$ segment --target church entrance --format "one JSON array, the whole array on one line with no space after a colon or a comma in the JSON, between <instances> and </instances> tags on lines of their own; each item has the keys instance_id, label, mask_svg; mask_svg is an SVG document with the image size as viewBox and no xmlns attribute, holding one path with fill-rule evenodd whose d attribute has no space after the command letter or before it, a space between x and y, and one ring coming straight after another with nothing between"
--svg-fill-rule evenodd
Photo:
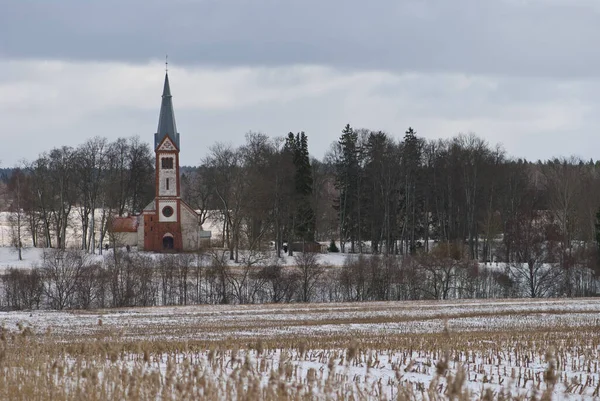
<instances>
[{"instance_id":1,"label":"church entrance","mask_svg":"<svg viewBox=\"0 0 600 401\"><path fill-rule=\"evenodd\" d=\"M174 239L172 235L168 233L169 234L165 234L163 238L163 249L166 250L172 250L174 247Z\"/></svg>"}]
</instances>

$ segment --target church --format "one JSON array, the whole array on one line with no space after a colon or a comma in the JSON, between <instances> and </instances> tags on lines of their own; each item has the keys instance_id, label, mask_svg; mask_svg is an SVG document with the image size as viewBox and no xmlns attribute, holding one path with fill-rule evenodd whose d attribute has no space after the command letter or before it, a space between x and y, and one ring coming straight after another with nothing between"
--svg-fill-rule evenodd
<instances>
[{"instance_id":1,"label":"church","mask_svg":"<svg viewBox=\"0 0 600 401\"><path fill-rule=\"evenodd\" d=\"M115 218L111 225L113 234L120 238L117 242L120 246L131 245L136 245L139 251L170 252L194 251L200 249L205 242L210 241L211 233L207 231L203 231L199 214L181 198L179 161L180 145L180 135L177 131L168 74L167 71L165 78L157 132L154 136L155 166L155 197L143 210L140 215L136 216Z\"/></svg>"}]
</instances>

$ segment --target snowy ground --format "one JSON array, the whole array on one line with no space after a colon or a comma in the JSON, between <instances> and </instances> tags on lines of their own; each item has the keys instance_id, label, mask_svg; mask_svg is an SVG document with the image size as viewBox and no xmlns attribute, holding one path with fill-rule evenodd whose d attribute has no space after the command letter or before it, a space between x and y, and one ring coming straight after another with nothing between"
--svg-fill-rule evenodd
<instances>
[{"instance_id":1,"label":"snowy ground","mask_svg":"<svg viewBox=\"0 0 600 401\"><path fill-rule=\"evenodd\" d=\"M45 249L41 248L22 248L22 256L23 260L18 261L18 254L14 248L8 247L0 247L0 272L9 268L29 268L41 265ZM339 253L318 254L318 260L320 264L328 266L343 266L348 255ZM292 266L296 264L294 257L284 255L276 262L283 265ZM96 254L89 256L94 260L101 262L105 256L111 257L113 251L111 249L103 252L104 256ZM160 254L156 254L151 252L140 252L140 254L155 257L160 257ZM271 261L275 260L275 253L271 252ZM230 265L236 265L234 262L230 261ZM224 250L219 252L228 255ZM350 257L357 257L356 254ZM243 259L244 252L241 253Z\"/></svg>"},{"instance_id":2,"label":"snowy ground","mask_svg":"<svg viewBox=\"0 0 600 401\"><path fill-rule=\"evenodd\" d=\"M254 339L263 338L268 339L285 338L289 336L376 336L442 333L446 325L453 332L463 332L521 330L531 330L541 327L584 327L600 325L600 299L588 299L553 299L535 300L529 299L389 302L355 303L241 305L230 306L216 305L157 307L64 312L52 311L10 312L0 314L0 326L13 327L20 322L32 328L35 332L44 333L50 326L53 332L76 336L89 335L93 336L110 328L122 331L121 339L182 340L217 340L225 337ZM99 318L103 321L102 327L96 324Z\"/></svg>"},{"instance_id":3,"label":"snowy ground","mask_svg":"<svg viewBox=\"0 0 600 401\"><path fill-rule=\"evenodd\" d=\"M27 329L38 340L72 344L80 343L90 350L97 344L135 344L141 350L153 343L158 351L148 359L145 351L116 355L113 361L95 362L101 371L126 368L188 378L190 365L202 372L205 382L225 383L229 380L257 380L265 389L274 380L294 388L317 391L317 399L323 399L326 391L341 391L348 395L368 394L362 399L391 399L403 388L410 388L420 400L434 382L433 390L445 395L458 372L464 371L464 386L475 399L489 388L497 397L500 390L529 396L546 388L544 377L550 359L555 358L557 382L554 399L598 399L600 350L600 299L576 299L528 300L513 299L497 301L404 302L166 307L64 312L51 311L13 312L0 314L0 325L13 334ZM447 370L438 376L436 367L447 355ZM220 399L230 399L233 384L218 393ZM242 370L248 370L244 378L238 377Z\"/></svg>"}]
</instances>

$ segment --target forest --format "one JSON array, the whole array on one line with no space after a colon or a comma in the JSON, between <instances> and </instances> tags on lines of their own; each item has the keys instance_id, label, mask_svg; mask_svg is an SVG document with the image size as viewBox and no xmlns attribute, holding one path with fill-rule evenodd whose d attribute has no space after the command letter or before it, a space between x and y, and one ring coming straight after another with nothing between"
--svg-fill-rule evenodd
<instances>
[{"instance_id":1,"label":"forest","mask_svg":"<svg viewBox=\"0 0 600 401\"><path fill-rule=\"evenodd\" d=\"M600 164L571 157L532 162L510 157L500 145L491 145L475 134L461 134L448 139L426 140L409 127L403 136L346 126L321 160L309 156L307 133L299 132L276 138L249 131L242 145L215 143L196 167L182 167L182 197L201 213L202 220L218 221L222 228L200 262L190 262L188 268L206 267L203 284L193 285L186 273L178 284L156 285L142 304L365 300L524 296L590 296L597 295L600 233ZM85 265L82 255L103 251L99 245L111 240L110 217L139 213L154 196L154 155L149 145L134 137L109 142L106 138L93 138L74 148L65 146L41 154L37 159L4 172L0 206L10 213L13 246L19 253L25 246L57 249L77 248L81 267ZM280 266L277 262L258 255L273 248L276 257L283 257L283 244L316 242L329 243L329 251L366 256L349 258L344 267L330 272L319 262L285 247L290 256L299 258L295 269ZM151 264L156 277L166 274L156 259L144 262L115 254L110 264L129 264L131 278L112 277L120 283L136 276L131 285L140 285L138 264ZM107 305L136 306L143 291L129 287L127 301L120 300L117 289ZM80 226L81 244L66 244L66 230L75 215ZM49 277L42 266L39 270L40 292ZM13 271L14 280L26 280L31 274ZM61 308L72 306L75 298L52 305ZM170 274L183 267L171 260ZM189 285L196 289L195 296L188 294ZM26 233L31 243L22 243Z\"/></svg>"}]
</instances>

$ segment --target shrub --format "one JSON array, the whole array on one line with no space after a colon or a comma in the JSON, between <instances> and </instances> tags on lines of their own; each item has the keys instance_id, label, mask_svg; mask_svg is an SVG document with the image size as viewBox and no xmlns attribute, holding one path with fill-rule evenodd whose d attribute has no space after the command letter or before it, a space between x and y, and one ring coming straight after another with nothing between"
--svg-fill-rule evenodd
<instances>
[{"instance_id":1,"label":"shrub","mask_svg":"<svg viewBox=\"0 0 600 401\"><path fill-rule=\"evenodd\" d=\"M331 240L330 244L328 248L329 253L330 252L337 253L339 252L339 250L334 240Z\"/></svg>"}]
</instances>

